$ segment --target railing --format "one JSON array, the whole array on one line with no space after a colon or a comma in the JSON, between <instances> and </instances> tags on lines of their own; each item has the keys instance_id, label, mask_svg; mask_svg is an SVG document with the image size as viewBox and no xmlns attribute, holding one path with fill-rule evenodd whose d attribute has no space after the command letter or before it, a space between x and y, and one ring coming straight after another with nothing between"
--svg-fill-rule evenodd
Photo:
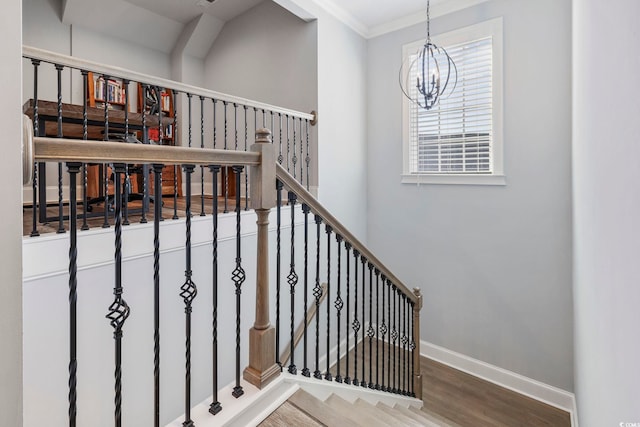
<instances>
[{"instance_id":1,"label":"railing","mask_svg":"<svg viewBox=\"0 0 640 427\"><path fill-rule=\"evenodd\" d=\"M126 301L126 276L123 270L123 237L127 231L131 164L143 169L143 194L154 206L148 217L144 202L141 208L141 222L153 221L153 294L153 381L153 426L159 426L164 418L161 413L161 322L166 314L161 311L161 291L167 287L161 266L163 172L181 168L185 181L184 212L184 277L174 291L184 308L184 426L192 426L192 373L192 368L193 316L199 288L194 281L194 271L211 270L211 281L205 288L211 291L211 400L208 411L214 416L223 410L219 396L220 324L219 307L232 301L218 299L225 282L233 284L233 320L234 342L223 342L234 349L234 374L232 396L239 399L244 393L242 379L262 389L285 369L291 374L301 375L420 398L419 316L422 300L418 290L412 292L310 194L308 126L313 116L223 95L209 91L25 47L24 55L32 61L35 76L33 100L28 103L25 138L25 182L33 181L32 235L38 235L37 225L47 200L38 184L48 162L58 165L58 233L69 232L68 291L69 350L68 371L68 425L75 426L82 408L78 401L79 325L78 232L88 228L87 166L97 165L114 178L103 175L104 224L109 228L113 221L113 300L104 303L106 316L113 330L114 365L113 422L119 427L127 417L123 410L123 337L132 309ZM117 76L129 82L140 81L142 89L149 84L185 94L188 108L194 95L214 106L210 114L215 116L218 101L224 106L224 139L217 144L218 120L211 122L209 147L205 147L204 112L200 113L200 146L192 146L191 113L187 121L187 146L149 145L149 128L157 125L160 136L165 120L160 105L155 115L142 109L139 124L132 123L128 107L116 114L106 102L99 118L93 117L83 92L82 106L65 117L61 88L61 71L67 68L78 71L86 87L89 69L106 77ZM248 277L242 234L241 210L254 210L257 217L257 249L255 261L255 322L249 332L248 352L242 341L243 295ZM57 86L54 137L48 137L38 98L38 71L43 61L55 64ZM234 207L233 269L226 278L219 270L218 215ZM199 214L191 202L200 197L200 216L211 222L211 253L206 262L195 264L192 254L192 217ZM227 107L253 109L255 143L251 145L245 114L244 147L238 144L237 119L232 120L234 133L229 137ZM278 143L273 143L270 130L258 128L258 111L262 111L264 124L270 124L266 116L284 118L287 131L293 122L305 127L292 126L293 138L282 138L283 127L274 122ZM138 125L143 144L112 141L109 130L115 122L127 134ZM275 266L269 259L269 214L275 208ZM205 214L205 173L210 176L211 215ZM81 140L65 137L64 123L80 127ZM178 218L177 178L168 184L174 201L173 218ZM104 131L102 140L91 140L88 136L90 126ZM301 321L302 357L297 349L295 325ZM248 366L241 372L241 356L248 353ZM306 321L310 305L315 305L311 322ZM191 186L199 167L200 185ZM63 186L68 187L68 201L63 200ZM275 287L268 282L275 267ZM306 147L304 163L297 157ZM271 313L275 311L275 325L271 325ZM283 236L285 223L291 235ZM289 354L279 359L286 346ZM153 178L153 193L147 180ZM179 123L174 114L170 123ZM192 194L194 186L200 194Z\"/></svg>"},{"instance_id":2,"label":"railing","mask_svg":"<svg viewBox=\"0 0 640 427\"><path fill-rule=\"evenodd\" d=\"M289 206L301 202L304 219L304 241L302 245L295 245L295 210L291 209L291 238L289 271L277 274L276 333L276 348L279 348L280 331L287 329L282 327L280 319L281 277L289 285L290 309L290 349L286 354L290 361L287 369L290 374L297 374L295 351L296 339L294 328L296 294L300 280L303 285L303 311L307 311L308 304L307 295L312 282L315 301L315 344L309 345L307 321L303 333L302 375L309 377L312 367L314 377L418 398L422 398L419 349L419 312L423 303L419 288L411 291L345 227L281 166L277 164L277 200L282 201L281 192L286 189ZM324 297L321 287L321 228L323 224L326 237L326 312L322 317L319 298ZM315 274L309 275L309 217L312 213L316 229ZM325 335L327 356L324 372L319 362L321 321L326 322ZM281 203L277 203L277 270L281 268ZM303 245L304 267L295 267L295 251ZM315 349L315 359L311 365L308 356L309 348ZM333 343L336 354L334 360L330 356ZM332 264L332 246L337 250ZM358 355L358 340L362 344ZM335 292L335 299L331 299L331 292ZM347 355L353 349L353 358ZM335 361L335 373L331 369ZM337 272L332 275L332 266Z\"/></svg>"},{"instance_id":3,"label":"railing","mask_svg":"<svg viewBox=\"0 0 640 427\"><path fill-rule=\"evenodd\" d=\"M310 139L310 127L315 124L315 115L303 113L143 74L30 47L23 46L23 57L31 63L33 70L32 92L24 94L23 112L32 119L36 137L72 138L82 140L112 140L116 137L129 142L164 144L247 152L250 141L254 141L258 127L267 127L278 133L278 161L308 188L315 175L311 168L313 143ZM56 163L57 174L47 173L48 164L42 161L34 165L31 182L31 237L38 236L43 224L57 224L57 233L65 233L70 215L64 210L68 203L63 190L66 185L61 162ZM91 217L103 217L102 228L108 228L114 223L112 170L106 167L84 163L79 172L81 196L80 216L83 230L89 230ZM150 205L155 199L150 178L151 166L127 163L121 179L127 184L124 188L123 225L129 225L129 213L140 213L140 223L146 223ZM237 190L244 194L244 209L248 211L249 173L246 169L238 177L241 182L239 187L233 182L237 174L225 167L221 171L221 195L224 199L223 212L229 212L229 201ZM165 190L162 195L173 197L173 219L178 219L178 199L182 192L182 174L177 166L165 171ZM210 183L206 178L205 167L199 167L199 183L194 183L200 196L199 215L205 216L205 199L211 197ZM73 83L70 96L63 92L63 83L69 81L64 73L69 73ZM56 180L56 196L47 193L47 181ZM131 210L130 202L141 200L141 206ZM58 208L55 215L47 214L47 207ZM42 82L55 84L55 91ZM117 96L114 100L113 88L117 88Z\"/></svg>"}]
</instances>

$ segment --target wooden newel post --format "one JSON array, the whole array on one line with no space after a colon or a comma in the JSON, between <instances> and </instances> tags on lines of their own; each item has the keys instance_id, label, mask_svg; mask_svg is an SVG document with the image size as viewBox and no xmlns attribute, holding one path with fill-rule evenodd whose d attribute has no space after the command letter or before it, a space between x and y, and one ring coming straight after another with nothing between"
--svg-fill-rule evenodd
<instances>
[{"instance_id":1,"label":"wooden newel post","mask_svg":"<svg viewBox=\"0 0 640 427\"><path fill-rule=\"evenodd\" d=\"M420 314L423 304L423 297L419 288L414 288L414 294L417 299L413 313L413 322L414 326L413 333L413 337L417 351L414 351L413 356L414 375L413 382L413 388L416 398L422 400L423 395L422 392L422 383L420 357Z\"/></svg>"},{"instance_id":2,"label":"wooden newel post","mask_svg":"<svg viewBox=\"0 0 640 427\"><path fill-rule=\"evenodd\" d=\"M259 166L252 166L250 173L250 207L256 211L257 217L257 267L255 321L249 333L249 366L244 370L243 379L261 389L280 374L280 367L276 364L275 329L270 323L269 316L269 268L268 245L268 229L270 209L276 206L276 153L275 148L271 142L271 132L267 129L257 129L256 134L256 142L251 147L251 151L261 153L261 161Z\"/></svg>"}]
</instances>

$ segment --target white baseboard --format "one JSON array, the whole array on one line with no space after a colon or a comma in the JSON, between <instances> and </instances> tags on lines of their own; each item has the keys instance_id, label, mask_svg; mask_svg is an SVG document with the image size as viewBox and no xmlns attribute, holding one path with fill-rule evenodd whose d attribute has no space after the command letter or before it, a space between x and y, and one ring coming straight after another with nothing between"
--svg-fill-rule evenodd
<instances>
[{"instance_id":1,"label":"white baseboard","mask_svg":"<svg viewBox=\"0 0 640 427\"><path fill-rule=\"evenodd\" d=\"M550 405L568 412L571 417L572 427L578 427L576 403L574 394L513 372L470 357L425 341L421 339L420 348L421 355L428 358L487 381Z\"/></svg>"}]
</instances>

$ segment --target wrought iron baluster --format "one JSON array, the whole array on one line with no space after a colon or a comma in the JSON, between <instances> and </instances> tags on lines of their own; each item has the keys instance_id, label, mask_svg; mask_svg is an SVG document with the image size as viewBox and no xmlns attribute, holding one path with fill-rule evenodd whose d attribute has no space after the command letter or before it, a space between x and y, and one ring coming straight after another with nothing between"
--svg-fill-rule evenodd
<instances>
[{"instance_id":1,"label":"wrought iron baluster","mask_svg":"<svg viewBox=\"0 0 640 427\"><path fill-rule=\"evenodd\" d=\"M293 174L294 180L296 177L297 156L296 154L296 134L295 117L292 117L293 144L292 147L292 160L291 158L292 164Z\"/></svg>"},{"instance_id":2,"label":"wrought iron baluster","mask_svg":"<svg viewBox=\"0 0 640 427\"><path fill-rule=\"evenodd\" d=\"M235 103L233 104L234 108L234 124L235 144L234 149L237 153L238 149L238 136L237 121L238 123L237 114L237 109L238 105L239 104ZM241 173L240 175L236 175L236 179L240 180L241 176ZM240 185L236 185L236 189L239 190L241 188ZM240 196L239 191L238 192L237 197L239 197ZM235 207L238 208L239 205Z\"/></svg>"},{"instance_id":3,"label":"wrought iron baluster","mask_svg":"<svg viewBox=\"0 0 640 427\"><path fill-rule=\"evenodd\" d=\"M381 347L382 354L381 358L382 362L381 367L381 390L386 391L385 382L385 358L386 336L387 328L385 320L385 289L386 277L383 273L382 278L382 299L377 303L382 305L382 322L379 328L382 339L379 343Z\"/></svg>"},{"instance_id":4,"label":"wrought iron baluster","mask_svg":"<svg viewBox=\"0 0 640 427\"><path fill-rule=\"evenodd\" d=\"M173 165L173 195L174 211L172 219L174 220L178 219L177 210L178 188L178 174L180 173L180 169L177 165ZM173 146L177 145L176 141L178 137L178 117L176 104L175 100L178 92L172 89L173 103L173 127L172 131L173 139Z\"/></svg>"},{"instance_id":5,"label":"wrought iron baluster","mask_svg":"<svg viewBox=\"0 0 640 427\"><path fill-rule=\"evenodd\" d=\"M393 382L393 387L391 390L392 393L397 393L396 382L396 344L398 335L396 327L396 294L397 290L394 284L393 287L390 291L393 297L393 322L391 334L392 344L390 351L393 353L393 364L392 362L393 370L393 374L392 378Z\"/></svg>"},{"instance_id":6,"label":"wrought iron baluster","mask_svg":"<svg viewBox=\"0 0 640 427\"><path fill-rule=\"evenodd\" d=\"M309 144L309 119L305 120L306 128L306 155L305 159L306 169L306 187L308 191L310 187L309 182L309 169L310 165Z\"/></svg>"},{"instance_id":7,"label":"wrought iron baluster","mask_svg":"<svg viewBox=\"0 0 640 427\"><path fill-rule=\"evenodd\" d=\"M380 347L379 334L379 288L379 281L380 271L376 267L375 271L376 281L376 303L375 307L376 313L375 317L376 319L376 328L375 332L376 336L376 378L375 389L380 391L379 374L379 351Z\"/></svg>"},{"instance_id":8,"label":"wrought iron baluster","mask_svg":"<svg viewBox=\"0 0 640 427\"><path fill-rule=\"evenodd\" d=\"M245 279L245 272L241 264L241 218L240 213L241 209L240 192L240 178L243 166L233 166L233 170L236 180L236 266L232 274L232 281L234 282L236 290L236 349L235 384L232 395L237 398L244 394L243 388L240 384L240 333L241 311L241 287Z\"/></svg>"},{"instance_id":9,"label":"wrought iron baluster","mask_svg":"<svg viewBox=\"0 0 640 427\"><path fill-rule=\"evenodd\" d=\"M124 195L123 206L124 212L123 225L130 225L129 218L129 214L128 203L131 192L131 186L129 168L127 164L125 164L124 187ZM125 140L128 138L129 132L129 98L128 96L129 80L123 79L124 96L125 106L124 112L125 122L125 126L124 130ZM86 96L82 98L86 99Z\"/></svg>"},{"instance_id":10,"label":"wrought iron baluster","mask_svg":"<svg viewBox=\"0 0 640 427\"><path fill-rule=\"evenodd\" d=\"M415 304L412 300L411 305L411 343L410 347L412 351L411 358L410 357L411 363L411 396L416 397L414 380L415 378L415 359L414 359L416 351L417 345L415 339L415 319L414 315L415 311Z\"/></svg>"},{"instance_id":11,"label":"wrought iron baluster","mask_svg":"<svg viewBox=\"0 0 640 427\"><path fill-rule=\"evenodd\" d=\"M69 427L76 427L77 405L77 208L76 201L77 197L76 178L82 164L73 162L75 163L67 163L69 175L70 208L69 221L70 242L69 253L69 316L70 332L69 339L70 345L68 370L69 374L68 385L69 389L68 394L68 406Z\"/></svg>"},{"instance_id":12,"label":"wrought iron baluster","mask_svg":"<svg viewBox=\"0 0 640 427\"><path fill-rule=\"evenodd\" d=\"M391 355L392 351L391 326L391 300L392 286L391 282L387 279L386 286L387 284L387 301L386 299L388 324L387 329L389 333L388 343L387 362L387 384L386 391L392 392L391 381Z\"/></svg>"},{"instance_id":13,"label":"wrought iron baluster","mask_svg":"<svg viewBox=\"0 0 640 427\"><path fill-rule=\"evenodd\" d=\"M349 338L350 320L350 251L352 246L349 242L345 242L346 257L346 320L345 325L346 347L346 352L345 350L346 358L346 375L343 381L347 384L351 384L351 379L349 373L349 358L350 342Z\"/></svg>"},{"instance_id":14,"label":"wrought iron baluster","mask_svg":"<svg viewBox=\"0 0 640 427\"><path fill-rule=\"evenodd\" d=\"M289 122L289 115L286 115L286 121L285 119L286 125L286 141L287 145L286 150L287 148L286 154L287 152L286 161L287 170L289 173L290 169L290 143Z\"/></svg>"},{"instance_id":15,"label":"wrought iron baluster","mask_svg":"<svg viewBox=\"0 0 640 427\"><path fill-rule=\"evenodd\" d=\"M403 327L402 338L401 340L402 344L403 356L402 360L403 382L402 394L406 396L407 386L406 378L407 366L407 354L408 356L407 347L407 338L406 331L407 321L406 298L403 292L401 296L401 302L403 315L402 317Z\"/></svg>"},{"instance_id":16,"label":"wrought iron baluster","mask_svg":"<svg viewBox=\"0 0 640 427\"><path fill-rule=\"evenodd\" d=\"M331 381L333 379L330 370L330 359L329 355L330 343L330 308L331 306L330 301L331 277L330 273L331 259L331 234L333 230L330 225L326 224L325 229L327 236L327 327L326 332L327 336L326 343L327 343L326 347L327 351L326 364L325 380ZM288 119L287 121L287 127L288 125Z\"/></svg>"},{"instance_id":17,"label":"wrought iron baluster","mask_svg":"<svg viewBox=\"0 0 640 427\"><path fill-rule=\"evenodd\" d=\"M398 385L396 391L397 394L401 394L402 390L402 372L401 368L402 360L401 356L402 336L401 305L401 291L397 287L396 291L397 297L398 335L398 341L396 349L397 354L398 372Z\"/></svg>"},{"instance_id":18,"label":"wrought iron baluster","mask_svg":"<svg viewBox=\"0 0 640 427\"><path fill-rule=\"evenodd\" d=\"M302 185L304 179L303 172L303 143L302 122L302 118L299 118L299 132L300 152L300 182Z\"/></svg>"},{"instance_id":19,"label":"wrought iron baluster","mask_svg":"<svg viewBox=\"0 0 640 427\"><path fill-rule=\"evenodd\" d=\"M341 297L341 245L344 238L336 233L337 249L337 284L336 299L334 305L336 309L337 325L337 370L335 380L337 382L342 383L343 379L341 375L341 363L340 359L341 355L340 348L341 311L344 307L344 303Z\"/></svg>"},{"instance_id":20,"label":"wrought iron baluster","mask_svg":"<svg viewBox=\"0 0 640 427\"><path fill-rule=\"evenodd\" d=\"M192 216L191 205L192 188L191 190L192 177L195 167L194 165L183 165L183 169L185 173L186 185L185 210L185 222L186 232L185 251L186 255L185 270L185 282L180 288L180 295L183 299L185 307L185 418L183 424L184 427L193 427L194 423L191 419L191 326L192 304L197 295L197 286L192 280L191 257L191 220Z\"/></svg>"},{"instance_id":21,"label":"wrought iron baluster","mask_svg":"<svg viewBox=\"0 0 640 427\"><path fill-rule=\"evenodd\" d=\"M373 299L373 265L370 261L368 264L369 272L369 327L367 333L369 340L369 379L368 388L375 388L373 381L373 338L375 334L375 331L373 327L373 307L372 303Z\"/></svg>"},{"instance_id":22,"label":"wrought iron baluster","mask_svg":"<svg viewBox=\"0 0 640 427\"><path fill-rule=\"evenodd\" d=\"M244 137L244 151L248 151L248 112L247 114L248 106L244 104L244 128L245 132ZM245 168L244 174L245 178L245 211L249 210L248 204L249 194L248 190L249 176L249 168Z\"/></svg>"},{"instance_id":23,"label":"wrought iron baluster","mask_svg":"<svg viewBox=\"0 0 640 427\"><path fill-rule=\"evenodd\" d=\"M282 133L282 114L278 112L279 120L279 149L278 162L281 166L282 164L284 159L282 149L283 136Z\"/></svg>"},{"instance_id":24,"label":"wrought iron baluster","mask_svg":"<svg viewBox=\"0 0 640 427\"><path fill-rule=\"evenodd\" d=\"M304 214L304 309L303 314L305 312L303 336L303 360L304 358L302 375L306 377L310 377L310 371L308 367L308 323L306 318L306 314L308 309L308 218L310 210L309 206L305 204L302 205L302 210Z\"/></svg>"},{"instance_id":25,"label":"wrought iron baluster","mask_svg":"<svg viewBox=\"0 0 640 427\"><path fill-rule=\"evenodd\" d=\"M224 172L223 192L224 200L224 208L223 213L228 213L228 199L229 181L228 177L229 171L229 167L225 167ZM223 100L224 110L224 150L227 150L228 146L228 102Z\"/></svg>"},{"instance_id":26,"label":"wrought iron baluster","mask_svg":"<svg viewBox=\"0 0 640 427\"><path fill-rule=\"evenodd\" d=\"M295 288L298 282L298 276L295 270L295 207L297 198L296 194L290 191L288 195L289 206L291 214L291 248L290 271L287 277L287 282L290 287L290 301L291 305L290 328L290 364L287 371L291 374L297 374L297 369L295 364L294 355L295 346L294 337L295 305Z\"/></svg>"},{"instance_id":27,"label":"wrought iron baluster","mask_svg":"<svg viewBox=\"0 0 640 427\"><path fill-rule=\"evenodd\" d=\"M281 276L281 219L282 195L283 183L276 179L276 191L277 203L276 212L276 328L276 341L275 350L276 354L275 359L277 364L282 368L282 363L280 359L280 320Z\"/></svg>"},{"instance_id":28,"label":"wrought iron baluster","mask_svg":"<svg viewBox=\"0 0 640 427\"><path fill-rule=\"evenodd\" d=\"M102 228L109 228L110 226L108 221L109 201L108 188L109 190L109 180L108 165L104 163L103 168L104 206L104 220ZM104 107L104 131L103 140L108 142L109 126L109 114L108 83L111 76L103 75L104 81L105 81L103 93ZM114 178L114 187L119 186L119 182L117 186Z\"/></svg>"},{"instance_id":29,"label":"wrought iron baluster","mask_svg":"<svg viewBox=\"0 0 640 427\"><path fill-rule=\"evenodd\" d=\"M143 196L142 209L140 223L147 223L146 213L149 205L149 170L148 165L144 164L142 168L143 174ZM143 101L141 117L143 137L143 144L150 144L146 122L147 109L146 106L146 101ZM148 88L147 84L142 83L141 86L144 100L144 94L146 94Z\"/></svg>"},{"instance_id":30,"label":"wrought iron baluster","mask_svg":"<svg viewBox=\"0 0 640 427\"><path fill-rule=\"evenodd\" d=\"M353 385L358 386L360 385L358 378L358 333L360 329L361 325L358 319L358 305L359 301L358 296L358 261L360 254L358 250L354 249L353 253L354 257L354 320L352 324L354 339L354 372ZM364 340L363 343L364 346Z\"/></svg>"},{"instance_id":31,"label":"wrought iron baluster","mask_svg":"<svg viewBox=\"0 0 640 427\"><path fill-rule=\"evenodd\" d=\"M57 138L63 138L62 117L62 74L63 66L56 64L55 68L57 71ZM58 228L57 233L60 234L65 233L63 210L63 167L61 162L58 162Z\"/></svg>"},{"instance_id":32,"label":"wrought iron baluster","mask_svg":"<svg viewBox=\"0 0 640 427\"><path fill-rule=\"evenodd\" d=\"M263 121L263 128L266 127L266 116L265 109L262 109Z\"/></svg>"},{"instance_id":33,"label":"wrought iron baluster","mask_svg":"<svg viewBox=\"0 0 640 427\"><path fill-rule=\"evenodd\" d=\"M204 147L204 97L199 95L200 103L200 124L201 142L200 146L202 150ZM206 216L204 206L205 202L204 201L204 166L201 165L200 167L201 177L200 175L201 191L201 209L200 216Z\"/></svg>"},{"instance_id":34,"label":"wrought iron baluster","mask_svg":"<svg viewBox=\"0 0 640 427\"><path fill-rule=\"evenodd\" d=\"M365 271L367 259L363 256L361 256L362 272L362 299L361 297L362 305L362 377L360 385L363 387L367 387L367 384L365 376L365 370L366 366L365 359L365 350L366 346L365 335L367 331L366 324L365 304L366 298L365 296L366 292L366 280Z\"/></svg>"},{"instance_id":35,"label":"wrought iron baluster","mask_svg":"<svg viewBox=\"0 0 640 427\"><path fill-rule=\"evenodd\" d=\"M122 198L120 182L121 173L124 173L124 164L114 164L114 168L115 178L114 182L115 222L115 279L114 294L115 298L113 302L109 307L109 311L106 318L110 320L110 324L114 330L115 348L115 396L114 400L115 406L115 427L121 427L122 423L122 344L123 326L130 313L129 307L123 298L122 271Z\"/></svg>"},{"instance_id":36,"label":"wrought iron baluster","mask_svg":"<svg viewBox=\"0 0 640 427\"><path fill-rule=\"evenodd\" d=\"M316 226L316 270L315 285L313 290L313 294L315 298L316 309L315 318L316 323L315 334L315 366L314 377L317 379L323 379L319 367L319 340L320 318L320 300L322 296L322 289L320 285L320 264L321 226L322 220L320 216L314 214L314 219Z\"/></svg>"},{"instance_id":37,"label":"wrought iron baluster","mask_svg":"<svg viewBox=\"0 0 640 427\"><path fill-rule=\"evenodd\" d=\"M212 243L212 295L212 305L213 309L212 318L212 380L213 398L209 408L209 412L214 415L220 412L222 408L218 398L218 328L217 324L218 320L218 202L218 173L220 170L220 166L213 165L208 167L212 174L212 190L213 194L212 211L213 230Z\"/></svg>"},{"instance_id":38,"label":"wrought iron baluster","mask_svg":"<svg viewBox=\"0 0 640 427\"><path fill-rule=\"evenodd\" d=\"M87 186L88 182L87 165L85 162L82 166L82 179L83 221L81 229L84 231L90 229L87 222L88 204ZM87 96L83 96L83 117L82 121L83 137L82 139L86 141L88 138L88 129L87 106ZM83 94L87 94L88 88L88 73L85 69L81 71L83 82Z\"/></svg>"},{"instance_id":39,"label":"wrought iron baluster","mask_svg":"<svg viewBox=\"0 0 640 427\"><path fill-rule=\"evenodd\" d=\"M38 95L38 68L40 64L40 61L35 59L31 59L31 62L34 68L33 103L33 117L34 135L38 137L40 136L39 127ZM36 237L40 235L37 229L38 203L37 202L38 180L38 163L34 161L32 188L33 200L32 211L32 229L29 237ZM46 211L46 204L43 209ZM86 213L86 206L85 211Z\"/></svg>"},{"instance_id":40,"label":"wrought iron baluster","mask_svg":"<svg viewBox=\"0 0 640 427\"><path fill-rule=\"evenodd\" d=\"M160 231L161 203L156 202L154 205L154 300L154 427L160 426L160 240L159 235ZM153 164L154 178L155 201L160 200L162 193L162 178L161 180L163 164Z\"/></svg>"}]
</instances>

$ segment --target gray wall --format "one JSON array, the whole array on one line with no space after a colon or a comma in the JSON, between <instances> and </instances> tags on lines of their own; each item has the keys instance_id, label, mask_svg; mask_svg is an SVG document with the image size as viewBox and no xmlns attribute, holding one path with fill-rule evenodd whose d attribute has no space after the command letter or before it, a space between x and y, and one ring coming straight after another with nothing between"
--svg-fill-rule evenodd
<instances>
[{"instance_id":1,"label":"gray wall","mask_svg":"<svg viewBox=\"0 0 640 427\"><path fill-rule=\"evenodd\" d=\"M21 206L22 201L21 192L21 153L20 149L21 131L21 114L17 106L21 104L21 22L21 0L11 0L3 3L3 12L0 17L0 25L6 37L0 48L0 81L4 82L2 102L0 106L0 125L3 131L3 138L0 144L5 161L0 169L0 178L3 184L0 194L3 201L3 219L0 223L0 234L2 241L0 248L0 257L2 264L0 271L0 346L0 426L22 426L22 269L21 236L22 223Z\"/></svg>"},{"instance_id":2,"label":"gray wall","mask_svg":"<svg viewBox=\"0 0 640 427\"><path fill-rule=\"evenodd\" d=\"M640 422L640 367L638 363L640 344L638 329L640 322L640 269L637 259L640 252L640 227L638 223L640 170L638 163L640 152L638 127L640 88L636 82L640 68L640 57L635 53L640 42L636 18L640 15L640 4L634 0L628 0L604 3L596 0L574 1L574 25L573 119L574 249L575 359L576 393L581 427L613 426ZM613 70L616 78L606 78L606 84L595 103L593 88L603 83L603 76L610 76Z\"/></svg>"},{"instance_id":3,"label":"gray wall","mask_svg":"<svg viewBox=\"0 0 640 427\"><path fill-rule=\"evenodd\" d=\"M369 41L368 64L368 238L372 247L407 285L422 287L425 302L421 323L423 340L570 391L573 387L572 299L571 284L571 75L571 12L569 0L493 0L471 8L435 19L432 24L432 33L439 34L502 15L504 32L504 143L506 186L420 185L401 184L402 162L401 94L397 82L403 44L424 38L424 25L419 25L375 38Z\"/></svg>"}]
</instances>

